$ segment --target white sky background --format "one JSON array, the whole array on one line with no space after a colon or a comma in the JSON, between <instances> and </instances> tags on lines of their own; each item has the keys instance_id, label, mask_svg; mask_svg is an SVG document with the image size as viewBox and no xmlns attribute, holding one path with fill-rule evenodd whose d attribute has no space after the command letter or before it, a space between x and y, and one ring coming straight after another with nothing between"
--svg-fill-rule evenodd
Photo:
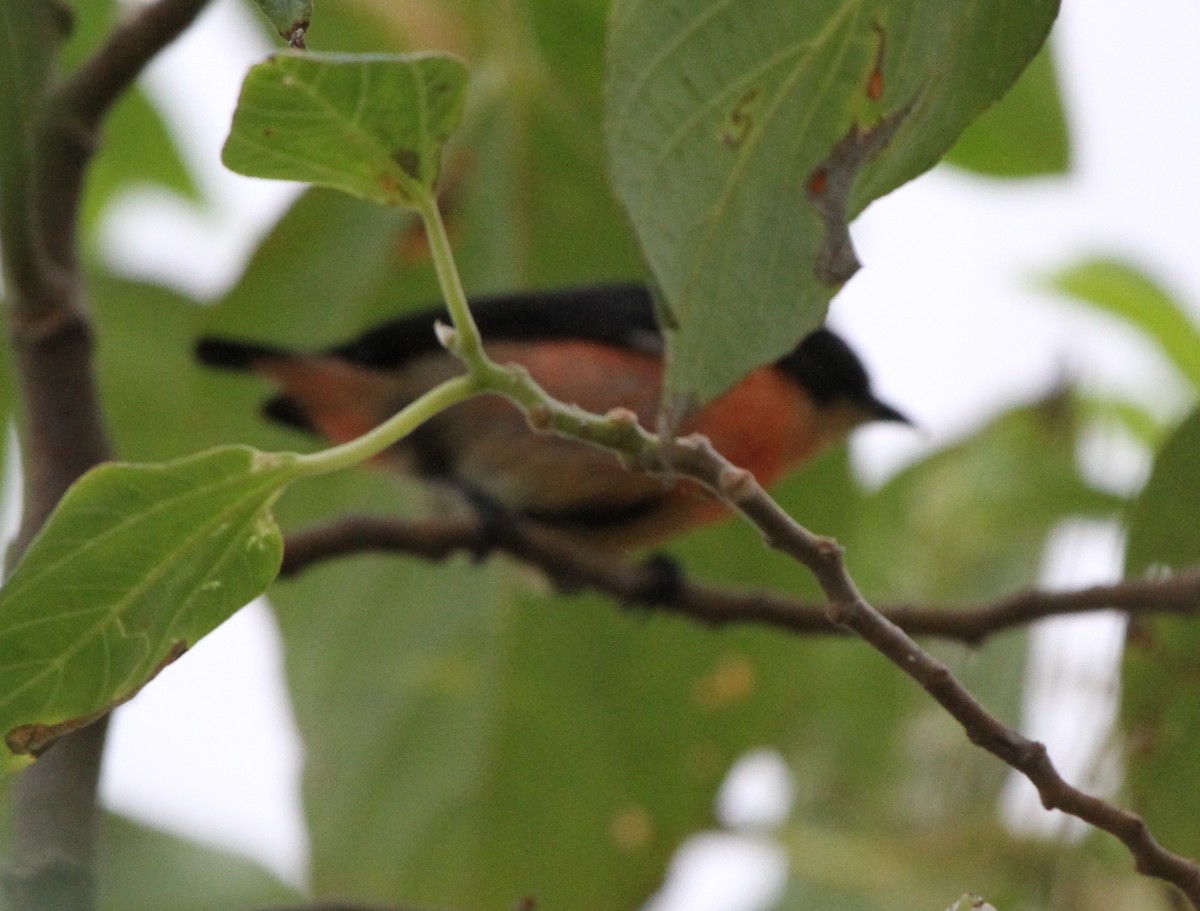
<instances>
[{"instance_id":1,"label":"white sky background","mask_svg":"<svg viewBox=\"0 0 1200 911\"><path fill-rule=\"evenodd\" d=\"M997 183L941 168L874 204L853 228L863 268L833 305L831 319L870 363L880 394L916 417L923 434L885 427L863 431L853 443L857 466L874 482L915 457L970 431L998 409L1044 392L1053 381L1074 377L1105 391L1120 390L1175 416L1187 405L1182 387L1142 341L1112 322L1035 287L1034 279L1093 252L1118 253L1145 267L1185 301L1200 302L1200 106L1194 101L1196 38L1200 31L1200 4L1193 0L1066 0L1055 40L1072 133L1074 168L1069 178ZM112 808L207 841L225 844L260 860L292 882L302 883L306 845L298 803L299 749L280 676L279 647L268 613L259 605L238 614L117 714L103 781L104 798ZM109 253L124 269L212 296L232 282L257 238L295 190L285 185L243 179L219 169L219 153L245 68L268 50L241 21L243 10L229 0L219 0L190 33L151 68L147 83L182 140L211 204L205 215L163 198L133 198L111 219ZM1112 621L1094 619L1057 624L1037 641L1034 677L1052 679L1057 698L1031 701L1025 733L1048 740L1052 754L1070 774L1094 761L1082 734L1063 740L1062 712L1090 713L1076 702L1109 689L1105 675L1119 647ZM1115 577L1121 546L1109 528L1064 530L1046 565L1047 584L1078 585ZM688 911L730 911L762 905L783 873L775 848L761 846L750 862L725 866L732 891L706 887L688 897ZM1145 458L1101 440L1098 461L1113 468L1115 485L1137 484L1145 474ZM1045 817L1014 787L1004 809L1019 825L1036 828ZM1061 662L1061 642L1082 639L1095 644L1090 663ZM759 757L767 783L780 777ZM709 841L693 847L708 859Z\"/></svg>"}]
</instances>

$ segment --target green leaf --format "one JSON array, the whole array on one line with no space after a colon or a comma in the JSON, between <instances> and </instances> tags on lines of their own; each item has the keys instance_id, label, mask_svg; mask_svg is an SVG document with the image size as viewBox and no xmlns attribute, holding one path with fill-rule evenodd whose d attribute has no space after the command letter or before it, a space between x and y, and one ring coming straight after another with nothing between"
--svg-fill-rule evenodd
<instances>
[{"instance_id":1,"label":"green leaf","mask_svg":"<svg viewBox=\"0 0 1200 911\"><path fill-rule=\"evenodd\" d=\"M1132 625L1123 661L1121 709L1126 776L1125 783L1137 811L1142 814L1155 837L1172 850L1194 857L1200 852L1200 836L1194 823L1200 811L1200 796L1196 788L1195 759L1200 749L1200 633L1193 618L1162 616Z\"/></svg>"},{"instance_id":2,"label":"green leaf","mask_svg":"<svg viewBox=\"0 0 1200 911\"><path fill-rule=\"evenodd\" d=\"M271 592L287 639L288 672L308 758L305 783L317 893L440 907L507 907L524 894L536 894L545 907L611 909L638 907L653 893L675 848L688 833L711 822L711 801L727 767L742 750L762 744L805 712L808 689L819 680L805 644L758 629L711 631L676 619L622 614L599 599L531 599L499 565L474 570L463 562L436 568L377 556L323 567ZM858 739L884 752L886 713L875 709ZM893 676L883 662L875 662L871 685Z\"/></svg>"},{"instance_id":3,"label":"green leaf","mask_svg":"<svg viewBox=\"0 0 1200 911\"><path fill-rule=\"evenodd\" d=\"M5 128L0 148L8 148L10 143L24 143L32 131L32 120L52 74L54 54L66 23L52 6L33 0L9 0L0 7L0 74L7 89L0 96L0 112L3 116Z\"/></svg>"},{"instance_id":4,"label":"green leaf","mask_svg":"<svg viewBox=\"0 0 1200 911\"><path fill-rule=\"evenodd\" d=\"M406 236L424 236L416 214L383 207L329 189L314 187L302 194L259 245L241 279L220 302L205 313L205 333L265 338L279 344L320 349L357 335L376 322L400 315L406 302L403 285L415 286L421 304L438 300L437 286L431 274L427 283L414 273L400 274L397 252ZM380 294L380 285L386 281L388 294ZM353 270L336 266L353 261Z\"/></svg>"},{"instance_id":5,"label":"green leaf","mask_svg":"<svg viewBox=\"0 0 1200 911\"><path fill-rule=\"evenodd\" d=\"M1130 511L1126 566L1127 574L1141 574L1156 566L1178 569L1200 563L1200 524L1195 520L1200 513L1200 489L1195 470L1200 463L1200 409L1186 418L1165 443L1157 456L1148 482Z\"/></svg>"},{"instance_id":6,"label":"green leaf","mask_svg":"<svg viewBox=\"0 0 1200 911\"><path fill-rule=\"evenodd\" d=\"M1035 403L1002 413L971 435L905 469L885 484L863 507L860 521L841 539L856 581L872 603L979 604L1036 584L1048 536L1063 520L1081 515L1113 515L1119 508L1118 500L1090 489L1081 479L1076 459L1078 430L1072 394L1064 390ZM919 760L907 764L890 757L890 785L911 796L906 807L916 815L902 819L901 827L938 822L952 827L963 814L991 813L1009 770L991 756L973 747L948 715L931 707L911 734L922 743ZM1027 638L1024 630L1012 630L975 650L936 641L930 647L989 710L1007 723L1019 724L1024 700Z\"/></svg>"},{"instance_id":7,"label":"green leaf","mask_svg":"<svg viewBox=\"0 0 1200 911\"><path fill-rule=\"evenodd\" d=\"M617 610L603 599L531 597L528 571L514 572L497 560L478 568L461 561L437 568L389 555L323 565L271 589L285 639L289 680L307 757L305 796L313 848L315 891L372 901L448 907L508 907L516 896L535 893L545 906L623 909L641 905L658 885L676 846L690 833L712 824L712 798L729 764L745 749L777 742L804 744L809 770L822 775L810 790L821 811L844 813L848 805L865 818L874 799L891 792L889 769L909 712L923 701L918 687L897 687L895 670L870 652L842 641L806 641L749 626L716 631L674 618ZM797 579L794 563L763 548L755 531L732 520L680 555L700 576L749 578L749 564L791 586ZM320 496L306 483L281 503L281 521L292 523L301 504L311 519L335 500L348 510L396 510L404 489L384 477L346 474L329 478ZM844 458L825 461L803 499L837 515L848 472Z\"/></svg>"},{"instance_id":8,"label":"green leaf","mask_svg":"<svg viewBox=\"0 0 1200 911\"><path fill-rule=\"evenodd\" d=\"M455 57L430 54L394 55L352 55L280 53L253 67L245 80L233 124L223 151L223 162L234 171L251 176L300 181L329 186L380 204L406 206L431 193L439 174L442 145L461 119L467 81L465 66Z\"/></svg>"},{"instance_id":9,"label":"green leaf","mask_svg":"<svg viewBox=\"0 0 1200 911\"><path fill-rule=\"evenodd\" d=\"M90 720L133 695L160 668L266 588L277 573L282 554L282 539L268 509L280 491L298 472L295 456L231 446L159 465L105 464L94 469L72 486L0 591L0 727L13 754L36 752L54 738Z\"/></svg>"},{"instance_id":10,"label":"green leaf","mask_svg":"<svg viewBox=\"0 0 1200 911\"><path fill-rule=\"evenodd\" d=\"M255 4L271 23L281 37L295 47L303 47L305 34L311 22L313 11L313 0L254 0Z\"/></svg>"},{"instance_id":11,"label":"green leaf","mask_svg":"<svg viewBox=\"0 0 1200 911\"><path fill-rule=\"evenodd\" d=\"M124 94L107 116L100 146L89 170L83 209L83 221L90 234L94 234L108 205L122 192L136 185L153 185L175 192L188 201L200 202L199 190L163 120L144 92L137 87Z\"/></svg>"},{"instance_id":12,"label":"green leaf","mask_svg":"<svg viewBox=\"0 0 1200 911\"><path fill-rule=\"evenodd\" d=\"M0 5L0 85L5 87L0 93L0 238L10 247L14 237L23 238L29 232L24 170L28 168L32 145L39 129L40 105L52 73L53 53L60 37L59 30L63 24L56 16L56 7L38 0L11 0Z\"/></svg>"},{"instance_id":13,"label":"green leaf","mask_svg":"<svg viewBox=\"0 0 1200 911\"><path fill-rule=\"evenodd\" d=\"M1122 686L1122 716L1126 729L1128 783L1155 836L1173 849L1193 856L1200 852L1200 835L1194 823L1200 812L1200 794L1195 785L1195 758L1200 752L1200 630L1193 618L1163 617L1141 619L1131 624L1125 656ZM1176 569L1200 565L1200 487L1195 470L1200 461L1200 412L1194 411L1167 440L1156 458L1151 476L1129 513L1126 575L1137 576L1155 568Z\"/></svg>"},{"instance_id":14,"label":"green leaf","mask_svg":"<svg viewBox=\"0 0 1200 911\"><path fill-rule=\"evenodd\" d=\"M1056 876L1061 876L1062 853L1044 845L1037 852L1014 844L1012 835L990 820L964 817L940 824L936 838L913 838L913 826L891 830L874 826L858 832L832 829L797 819L782 832L789 859L789 882L773 911L801 911L812 908L835 908L839 911L935 911L945 908L949 891L966 882L994 893L1001 884L1015 906L1042 906L1029 900L1045 897Z\"/></svg>"},{"instance_id":15,"label":"green leaf","mask_svg":"<svg viewBox=\"0 0 1200 911\"><path fill-rule=\"evenodd\" d=\"M96 368L115 450L128 461L155 462L181 458L209 447L240 441L270 450L290 448L296 443L295 435L272 434L257 412L264 385L251 382L233 382L231 375L201 368L192 357L200 323L208 311L178 292L160 286L133 281L93 270L89 279L89 295L95 306L97 345ZM266 430L254 437L250 430Z\"/></svg>"},{"instance_id":16,"label":"green leaf","mask_svg":"<svg viewBox=\"0 0 1200 911\"><path fill-rule=\"evenodd\" d=\"M113 814L107 814L101 843L99 906L102 911L159 911L168 907L174 911L226 911L237 908L291 907L303 904L302 896L255 863L235 854L199 844L137 823Z\"/></svg>"},{"instance_id":17,"label":"green leaf","mask_svg":"<svg viewBox=\"0 0 1200 911\"><path fill-rule=\"evenodd\" d=\"M1154 342L1196 389L1200 389L1200 331L1187 308L1165 289L1144 273L1128 263L1108 258L1092 258L1065 269L1050 278L1050 285L1124 321Z\"/></svg>"},{"instance_id":18,"label":"green leaf","mask_svg":"<svg viewBox=\"0 0 1200 911\"><path fill-rule=\"evenodd\" d=\"M456 247L455 255L465 286L473 294L537 287L550 287L641 276L644 271L625 217L608 186L603 150L600 85L607 2L539 0L516 7L497 5L430 7L417 16L408 5L325 7L314 24L313 41L321 30L321 44L380 47L381 37L434 28L441 34L468 30L472 58L486 59L486 77L465 111L463 124L448 143L438 197ZM249 333L281 342L321 347L354 335L378 321L439 302L440 296L418 219L316 187L304 195L261 246L242 281L212 313L213 331ZM354 270L336 267L353 257Z\"/></svg>"},{"instance_id":19,"label":"green leaf","mask_svg":"<svg viewBox=\"0 0 1200 911\"><path fill-rule=\"evenodd\" d=\"M84 2L72 4L70 8L69 33L65 37L57 61L63 72L68 73L76 71L101 45L120 18L120 5L118 0L88 0Z\"/></svg>"},{"instance_id":20,"label":"green leaf","mask_svg":"<svg viewBox=\"0 0 1200 911\"><path fill-rule=\"evenodd\" d=\"M669 358L668 387L673 396L705 399L717 394L754 366L779 358L822 321L830 298L858 267L846 226L869 202L932 166L970 122L1005 92L1040 47L1057 11L1057 0L1022 0L1013 4L946 4L937 0L828 0L801 4L786 0L733 4L717 0L625 1L615 5L611 21L607 83L607 139L617 193L627 208L647 259L663 294Z\"/></svg>"},{"instance_id":21,"label":"green leaf","mask_svg":"<svg viewBox=\"0 0 1200 911\"><path fill-rule=\"evenodd\" d=\"M930 820L921 804L923 796L894 783L892 801L913 804L913 815L901 825L888 825L882 812L855 828L830 826L800 816L786 826L778 838L789 854L789 882L772 911L810 911L815 908L842 911L937 911L945 908L955 892L967 886L986 897L995 909L1053 909L1057 911L1169 911L1172 895L1152 879L1134 876L1119 846L1096 839L1077 841L1022 836L1001 823L993 801L970 812ZM912 735L909 747L924 753L923 728ZM936 762L944 781L959 768Z\"/></svg>"},{"instance_id":22,"label":"green leaf","mask_svg":"<svg viewBox=\"0 0 1200 911\"><path fill-rule=\"evenodd\" d=\"M958 167L991 177L1022 178L1066 173L1070 162L1070 139L1052 53L1048 43L1035 57L1007 94L966 129L945 157L946 161Z\"/></svg>"}]
</instances>

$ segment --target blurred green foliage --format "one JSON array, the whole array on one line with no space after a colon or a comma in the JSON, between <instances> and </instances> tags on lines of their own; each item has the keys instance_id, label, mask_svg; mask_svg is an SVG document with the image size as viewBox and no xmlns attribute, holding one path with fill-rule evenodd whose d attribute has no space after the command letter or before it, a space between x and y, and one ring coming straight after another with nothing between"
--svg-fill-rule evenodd
<instances>
[{"instance_id":1,"label":"blurred green foliage","mask_svg":"<svg viewBox=\"0 0 1200 911\"><path fill-rule=\"evenodd\" d=\"M499 560L438 565L374 556L328 564L273 588L293 703L307 753L303 800L312 838L314 895L437 908L506 908L533 894L540 908L628 909L644 902L661 883L671 856L688 836L716 825L713 796L733 760L750 748L775 748L793 771L796 796L791 818L774 836L789 855L790 880L777 907L917 911L944 908L967 888L1003 909L1167 909L1161 889L1132 875L1127 856L1103 839L1052 845L1007 833L995 810L1007 771L979 751L897 670L856 641L794 637L752 627L713 630L668 617L627 611L588 594L558 595L524 569ZM450 49L468 60L473 91L445 161L441 200L470 293L642 276L637 244L607 181L601 95L607 3L596 0L346 2L318 9L308 46L336 52ZM122 458L154 461L233 441L274 449L310 444L256 418L263 390L251 379L211 375L190 362L191 343L203 330L311 346L337 342L377 320L435 300L436 286L416 219L320 189L307 190L260 243L237 284L210 309L176 291L111 275L93 253L88 259L105 405ZM781 502L804 523L845 543L852 571L871 599L976 602L1035 582L1047 534L1077 515L1121 518L1128 505L1087 486L1075 458L1095 405L1060 388L1006 413L871 491L855 480L844 452L833 452L776 490ZM1141 665L1130 665L1127 724L1137 737L1130 764L1137 797L1180 849L1194 842L1194 695L1161 701L1183 679L1195 680L1191 624L1151 628ZM118 825L104 872L106 907L231 907L291 900L271 878L167 835ZM950 160L986 175L1058 173L1066 164L1066 126L1048 58L955 148ZM153 108L134 95L111 121L86 201L88 250L111 201L146 179L187 195L197 191ZM1163 450L1148 492L1130 512L1131 571L1195 561L1193 505L1200 441L1192 419ZM686 569L708 581L813 595L811 582L743 525L731 522L700 531L671 549ZM291 491L276 511L285 530L345 511L417 514L429 506L420 489L361 471L317 480ZM940 645L937 650L1004 721L1019 723L1025 681L1026 635L1014 631L975 651ZM1191 377L1172 334L1145 314L1169 311L1128 273L1087 265L1064 285L1139 328ZM68 64L100 34L100 25L79 31ZM107 22L107 4L82 4L85 22ZM1041 123L1042 145L1004 124Z\"/></svg>"}]
</instances>

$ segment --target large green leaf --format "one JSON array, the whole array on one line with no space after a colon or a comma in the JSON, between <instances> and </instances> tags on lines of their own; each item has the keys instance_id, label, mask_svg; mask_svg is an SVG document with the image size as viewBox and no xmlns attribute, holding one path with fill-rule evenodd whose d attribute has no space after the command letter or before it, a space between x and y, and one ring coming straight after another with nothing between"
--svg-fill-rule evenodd
<instances>
[{"instance_id":1,"label":"large green leaf","mask_svg":"<svg viewBox=\"0 0 1200 911\"><path fill-rule=\"evenodd\" d=\"M955 166L993 177L1016 178L1062 174L1070 164L1070 138L1051 49L1048 43L1034 58L1007 94L966 129L944 159Z\"/></svg>"},{"instance_id":2,"label":"large green leaf","mask_svg":"<svg viewBox=\"0 0 1200 911\"><path fill-rule=\"evenodd\" d=\"M162 465L106 464L90 471L69 490L0 591L0 727L12 754L34 753L57 736L84 723L131 696L165 664L263 590L278 571L283 541L268 509L280 490L297 472L295 457L262 453L246 447L229 447Z\"/></svg>"},{"instance_id":3,"label":"large green leaf","mask_svg":"<svg viewBox=\"0 0 1200 911\"><path fill-rule=\"evenodd\" d=\"M733 4L717 0L621 1L612 10L607 87L608 145L617 192L628 209L646 257L662 290L669 345L669 390L677 396L707 398L723 390L751 368L779 357L823 320L828 300L857 268L846 225L866 204L933 165L970 122L1007 90L1041 45L1058 9L1056 0L947 4L931 0L822 0L803 4L782 0Z\"/></svg>"},{"instance_id":4,"label":"large green leaf","mask_svg":"<svg viewBox=\"0 0 1200 911\"><path fill-rule=\"evenodd\" d=\"M1076 264L1060 272L1051 279L1051 286L1122 320L1145 335L1154 342L1195 388L1200 389L1200 330L1190 310L1146 274L1128 263L1109 258L1092 258Z\"/></svg>"},{"instance_id":5,"label":"large green leaf","mask_svg":"<svg viewBox=\"0 0 1200 911\"><path fill-rule=\"evenodd\" d=\"M228 167L245 175L323 184L381 204L405 206L432 192L441 166L442 146L462 116L467 77L463 63L447 55L353 55L297 53L280 53L255 66L246 78L222 158Z\"/></svg>"},{"instance_id":6,"label":"large green leaf","mask_svg":"<svg viewBox=\"0 0 1200 911\"><path fill-rule=\"evenodd\" d=\"M676 619L630 617L595 599L532 599L504 579L503 567L471 570L462 563L437 569L385 558L362 558L314 571L298 585L280 585L273 594L289 645L288 667L307 744L306 794L314 853L313 881L317 894L455 907L504 907L530 893L547 907L629 908L644 902L657 886L673 850L687 834L710 821L712 797L727 767L742 750L764 743L806 713L807 688L817 677L806 644L760 630L709 631ZM888 741L879 707L860 742Z\"/></svg>"},{"instance_id":7,"label":"large green leaf","mask_svg":"<svg viewBox=\"0 0 1200 911\"><path fill-rule=\"evenodd\" d=\"M1200 835L1194 823L1200 813L1200 791L1197 787L1196 755L1200 755L1200 629L1192 618L1159 617L1138 620L1132 625L1125 657L1121 708L1129 747L1126 760L1129 784L1154 834L1174 850L1193 856L1200 854ZM1137 576L1152 570L1167 571L1200 565L1200 485L1195 468L1200 462L1200 411L1193 412L1166 442L1157 456L1149 482L1129 512L1126 575Z\"/></svg>"}]
</instances>

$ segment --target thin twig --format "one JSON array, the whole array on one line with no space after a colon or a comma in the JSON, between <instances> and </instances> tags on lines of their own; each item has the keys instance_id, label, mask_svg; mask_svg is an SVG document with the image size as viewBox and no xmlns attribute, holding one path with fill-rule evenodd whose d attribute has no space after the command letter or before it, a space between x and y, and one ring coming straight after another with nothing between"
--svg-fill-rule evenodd
<instances>
[{"instance_id":1,"label":"thin twig","mask_svg":"<svg viewBox=\"0 0 1200 911\"><path fill-rule=\"evenodd\" d=\"M848 573L840 547L835 541L812 534L792 519L749 474L721 457L703 437L695 437L665 444L671 464L720 493L762 531L770 545L791 555L812 572L828 599L827 612L832 623L849 628L917 682L961 725L970 740L1026 776L1036 787L1045 808L1061 810L1117 837L1132 854L1138 872L1167 881L1179 888L1195 908L1200 908L1200 864L1167 850L1154 839L1140 817L1067 784L1054 767L1043 744L1028 739L990 715L954 677L946 665L933 657L865 600Z\"/></svg>"},{"instance_id":2,"label":"thin twig","mask_svg":"<svg viewBox=\"0 0 1200 911\"><path fill-rule=\"evenodd\" d=\"M347 516L289 535L281 575L294 576L320 562L362 552L394 552L439 562L456 553L480 554L489 550L501 551L538 569L568 589L589 588L612 597L620 603L679 614L711 626L754 622L801 634L850 635L850 631L831 622L825 606L763 591L748 591L707 585L679 574L665 589L662 573L656 566L611 559L573 544L534 524L512 521L499 530L487 529L473 517L405 521L378 517ZM881 613L912 636L928 636L976 646L997 633L1051 617L1114 609L1133 615L1200 613L1200 571L1194 570L1166 578L1130 580L1069 591L1052 592L1030 589L980 605L926 606L904 604L879 607Z\"/></svg>"}]
</instances>

